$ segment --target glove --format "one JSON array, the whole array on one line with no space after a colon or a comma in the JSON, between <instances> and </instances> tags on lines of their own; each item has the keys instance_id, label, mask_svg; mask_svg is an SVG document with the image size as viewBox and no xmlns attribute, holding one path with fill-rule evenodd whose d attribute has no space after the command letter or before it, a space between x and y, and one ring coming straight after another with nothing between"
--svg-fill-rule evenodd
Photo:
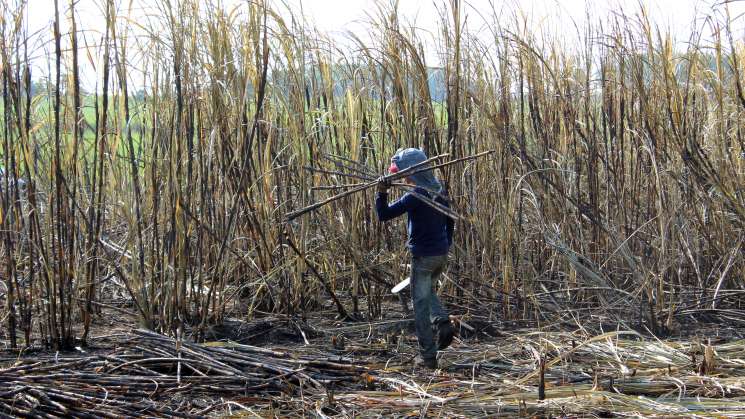
<instances>
[{"instance_id":1,"label":"glove","mask_svg":"<svg viewBox=\"0 0 745 419\"><path fill-rule=\"evenodd\" d=\"M387 193L387 191L390 187L391 185L390 179L389 179L384 176L382 176L378 178L378 180L377 189L378 193Z\"/></svg>"}]
</instances>

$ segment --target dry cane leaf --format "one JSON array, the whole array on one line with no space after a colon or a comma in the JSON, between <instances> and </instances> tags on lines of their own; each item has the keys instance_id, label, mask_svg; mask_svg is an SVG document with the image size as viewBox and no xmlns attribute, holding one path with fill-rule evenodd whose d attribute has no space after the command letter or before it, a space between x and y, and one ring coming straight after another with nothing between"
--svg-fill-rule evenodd
<instances>
[{"instance_id":1,"label":"dry cane leaf","mask_svg":"<svg viewBox=\"0 0 745 419\"><path fill-rule=\"evenodd\" d=\"M709 340L708 344L705 346L705 350L704 357L706 364L708 373L712 373L715 370L716 366L715 356L713 348L711 345Z\"/></svg>"}]
</instances>

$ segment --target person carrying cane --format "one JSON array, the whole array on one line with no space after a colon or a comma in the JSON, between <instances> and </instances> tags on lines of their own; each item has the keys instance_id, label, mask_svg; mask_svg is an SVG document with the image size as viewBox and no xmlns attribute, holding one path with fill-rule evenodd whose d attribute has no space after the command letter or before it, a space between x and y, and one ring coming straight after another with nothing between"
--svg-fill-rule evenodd
<instances>
[{"instance_id":1,"label":"person carrying cane","mask_svg":"<svg viewBox=\"0 0 745 419\"><path fill-rule=\"evenodd\" d=\"M433 290L433 286L446 267L449 248L452 243L454 220L423 201L421 197L426 197L447 208L449 204L446 192L431 170L415 173L405 178L405 182L414 187L413 192L407 192L401 198L389 205L388 196L389 180L384 177L379 179L376 201L376 210L379 220L383 222L393 219L406 213L408 217L407 231L408 237L407 246L411 253L411 273L410 277L412 301L414 309L416 334L419 347L419 354L414 361L417 366L433 369L437 368L436 350L442 350L449 346L453 340L454 330L450 322L448 313ZM427 157L422 150L415 148L408 148L397 151L391 159L390 174L398 172L425 161Z\"/></svg>"}]
</instances>

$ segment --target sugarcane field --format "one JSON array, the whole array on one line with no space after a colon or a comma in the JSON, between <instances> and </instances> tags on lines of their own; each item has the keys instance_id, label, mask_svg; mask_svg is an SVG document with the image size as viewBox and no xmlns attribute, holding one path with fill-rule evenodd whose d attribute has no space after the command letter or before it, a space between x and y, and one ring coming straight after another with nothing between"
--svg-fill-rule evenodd
<instances>
[{"instance_id":1,"label":"sugarcane field","mask_svg":"<svg viewBox=\"0 0 745 419\"><path fill-rule=\"evenodd\" d=\"M616 0L612 2L561 0L0 0L0 418L498 418L745 418L745 0Z\"/></svg>"}]
</instances>

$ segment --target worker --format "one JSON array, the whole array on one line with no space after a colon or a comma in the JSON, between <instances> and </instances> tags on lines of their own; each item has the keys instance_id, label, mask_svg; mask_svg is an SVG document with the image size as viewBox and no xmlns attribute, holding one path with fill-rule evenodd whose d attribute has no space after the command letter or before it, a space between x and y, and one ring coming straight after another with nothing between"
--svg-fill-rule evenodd
<instances>
[{"instance_id":1,"label":"worker","mask_svg":"<svg viewBox=\"0 0 745 419\"><path fill-rule=\"evenodd\" d=\"M376 209L379 220L384 222L408 213L408 239L407 246L411 254L411 293L415 317L415 326L419 349L415 362L418 367L437 369L437 350L443 350L451 344L454 332L448 313L441 303L433 287L442 272L446 269L448 251L452 241L454 223L453 219L434 208L419 197L425 197L449 208L447 194L430 169L407 177L405 181L414 190L404 194L401 198L389 205L388 200L388 189L391 185L387 177L380 177L376 199ZM426 154L418 148L406 148L396 152L392 158L389 173L393 174L428 160Z\"/></svg>"}]
</instances>

